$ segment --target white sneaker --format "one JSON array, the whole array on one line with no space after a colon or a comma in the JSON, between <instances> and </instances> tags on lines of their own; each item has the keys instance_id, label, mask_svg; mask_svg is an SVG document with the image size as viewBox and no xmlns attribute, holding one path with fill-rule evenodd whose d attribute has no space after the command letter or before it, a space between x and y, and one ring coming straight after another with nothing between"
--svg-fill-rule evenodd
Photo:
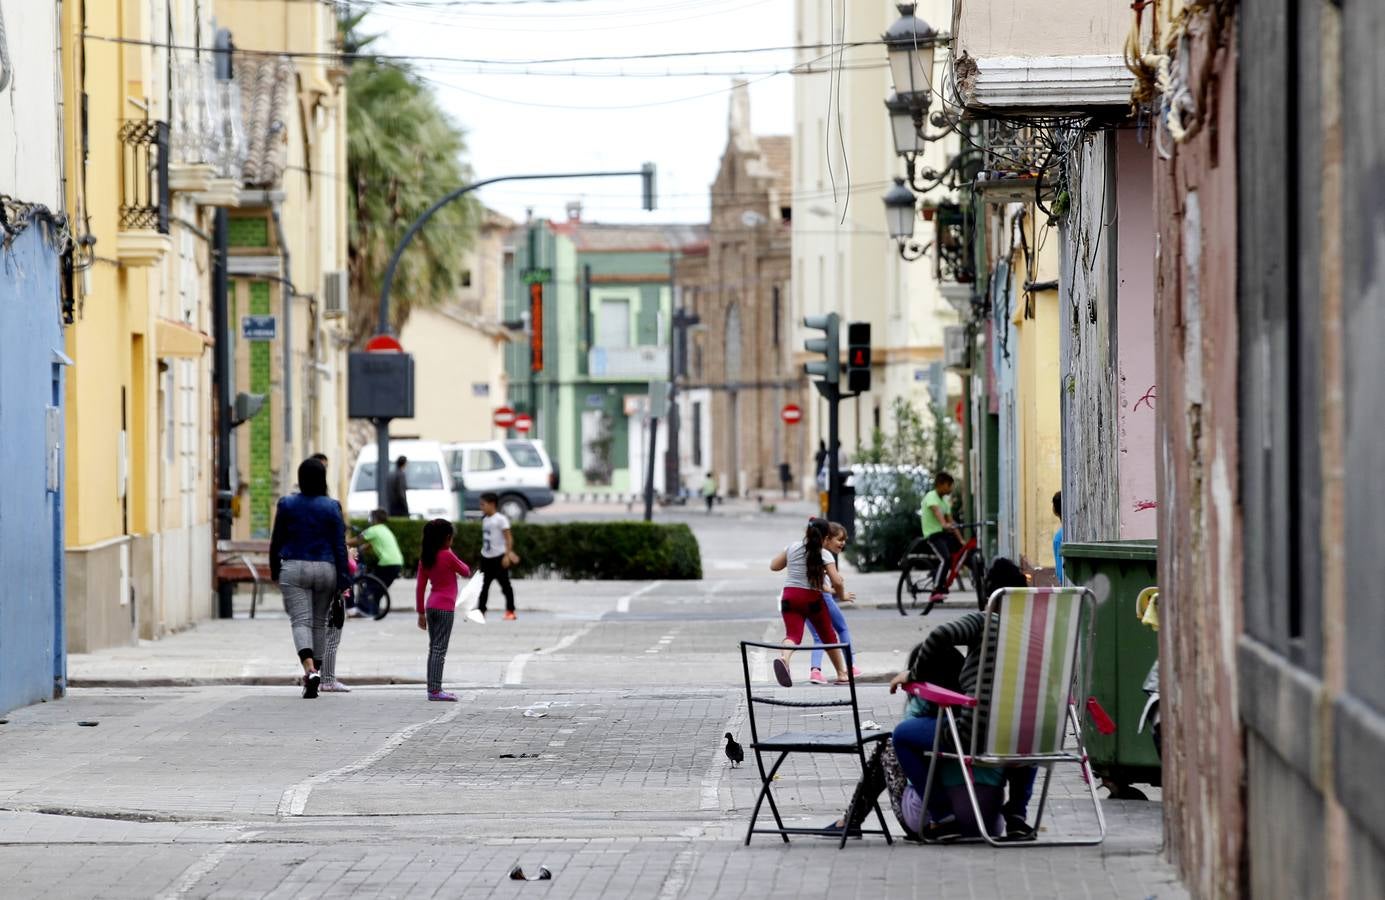
<instances>
[{"instance_id":1,"label":"white sneaker","mask_svg":"<svg viewBox=\"0 0 1385 900\"><path fill-rule=\"evenodd\" d=\"M473 623L484 625L486 622L485 615L478 609L471 609L466 614L466 618Z\"/></svg>"}]
</instances>

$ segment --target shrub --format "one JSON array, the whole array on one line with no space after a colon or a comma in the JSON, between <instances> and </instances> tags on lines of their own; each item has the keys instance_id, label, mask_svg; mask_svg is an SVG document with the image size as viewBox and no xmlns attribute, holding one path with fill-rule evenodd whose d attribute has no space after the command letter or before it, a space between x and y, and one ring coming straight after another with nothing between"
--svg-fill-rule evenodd
<instances>
[{"instance_id":1,"label":"shrub","mask_svg":"<svg viewBox=\"0 0 1385 900\"><path fill-rule=\"evenodd\" d=\"M552 576L573 580L701 579L700 547L686 524L660 524L640 522L578 522L574 523L517 523L512 526L515 550L521 561L511 572L515 577ZM406 574L416 571L424 521L415 519L391 519L388 523L399 544ZM471 565L480 559L481 523L473 520L455 524L454 552Z\"/></svg>"}]
</instances>

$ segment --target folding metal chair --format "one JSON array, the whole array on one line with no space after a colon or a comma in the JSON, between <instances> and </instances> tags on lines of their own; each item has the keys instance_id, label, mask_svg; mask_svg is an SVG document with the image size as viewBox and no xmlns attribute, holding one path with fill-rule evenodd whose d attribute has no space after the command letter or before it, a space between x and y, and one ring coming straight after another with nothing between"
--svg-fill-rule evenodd
<instances>
[{"instance_id":1,"label":"folding metal chair","mask_svg":"<svg viewBox=\"0 0 1385 900\"><path fill-rule=\"evenodd\" d=\"M819 647L825 650L840 649L844 651L848 671L847 698L816 685L811 690L835 699L811 700L782 699L769 693L757 694L751 682L749 654L752 647L778 653L784 649L783 643L740 642L748 706L751 742L762 784L751 818L745 841L748 846L754 834L778 834L788 844L790 834L836 836L820 829L786 827L771 792L773 779L790 753L821 754L855 754L864 777L867 763L865 749L868 744L888 738L891 732L883 730L862 730L850 646L843 643L799 646L798 650L806 652ZM803 709L850 708L852 731L788 731L761 738L756 710L761 706L787 707ZM880 830L843 827L838 848L844 847L849 836L860 834L882 834L888 843L894 843L878 800L873 800L874 811L881 825ZM767 801L778 828L755 828L762 804ZM844 821L849 824L855 811L856 800L854 796ZM763 754L777 754L770 769L765 768Z\"/></svg>"},{"instance_id":2,"label":"folding metal chair","mask_svg":"<svg viewBox=\"0 0 1385 900\"><path fill-rule=\"evenodd\" d=\"M1105 839L1106 825L1082 736L1076 702L1088 683L1096 597L1086 587L1001 589L990 596L985 614L995 617L982 634L980 679L975 698L929 684L911 684L905 687L911 694L939 706L954 748L970 748L966 754L942 750L943 727L936 728L923 804L927 808L939 760L959 761L967 793L983 839L998 847L1098 844ZM1046 770L1034 827L1037 834L1043 816L1053 768L1058 762L1079 764L1095 808L1099 831L1098 836L1005 843L990 834L978 800L973 773L974 766L1042 765ZM962 743L953 709L960 706L976 709L967 743ZM1066 747L1069 735L1076 742L1073 750Z\"/></svg>"}]
</instances>

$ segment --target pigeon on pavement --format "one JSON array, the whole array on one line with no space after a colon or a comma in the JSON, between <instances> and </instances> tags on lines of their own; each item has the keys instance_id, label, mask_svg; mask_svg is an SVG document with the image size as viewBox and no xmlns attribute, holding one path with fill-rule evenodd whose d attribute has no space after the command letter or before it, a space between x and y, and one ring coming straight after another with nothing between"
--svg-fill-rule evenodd
<instances>
[{"instance_id":1,"label":"pigeon on pavement","mask_svg":"<svg viewBox=\"0 0 1385 900\"><path fill-rule=\"evenodd\" d=\"M740 764L744 761L744 752L742 746L735 740L730 732L726 732L725 737L726 741L725 752L726 757L731 761L733 767Z\"/></svg>"}]
</instances>

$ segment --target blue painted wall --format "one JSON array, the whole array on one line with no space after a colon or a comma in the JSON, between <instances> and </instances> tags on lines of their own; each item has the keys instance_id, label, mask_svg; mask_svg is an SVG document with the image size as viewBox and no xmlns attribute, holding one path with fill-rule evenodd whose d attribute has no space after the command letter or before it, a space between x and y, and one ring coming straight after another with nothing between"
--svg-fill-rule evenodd
<instances>
[{"instance_id":1,"label":"blue painted wall","mask_svg":"<svg viewBox=\"0 0 1385 900\"><path fill-rule=\"evenodd\" d=\"M0 712L61 694L65 686L61 581L62 569L62 348L60 260L41 226L34 225L21 232L8 246L0 242L0 584Z\"/></svg>"}]
</instances>

